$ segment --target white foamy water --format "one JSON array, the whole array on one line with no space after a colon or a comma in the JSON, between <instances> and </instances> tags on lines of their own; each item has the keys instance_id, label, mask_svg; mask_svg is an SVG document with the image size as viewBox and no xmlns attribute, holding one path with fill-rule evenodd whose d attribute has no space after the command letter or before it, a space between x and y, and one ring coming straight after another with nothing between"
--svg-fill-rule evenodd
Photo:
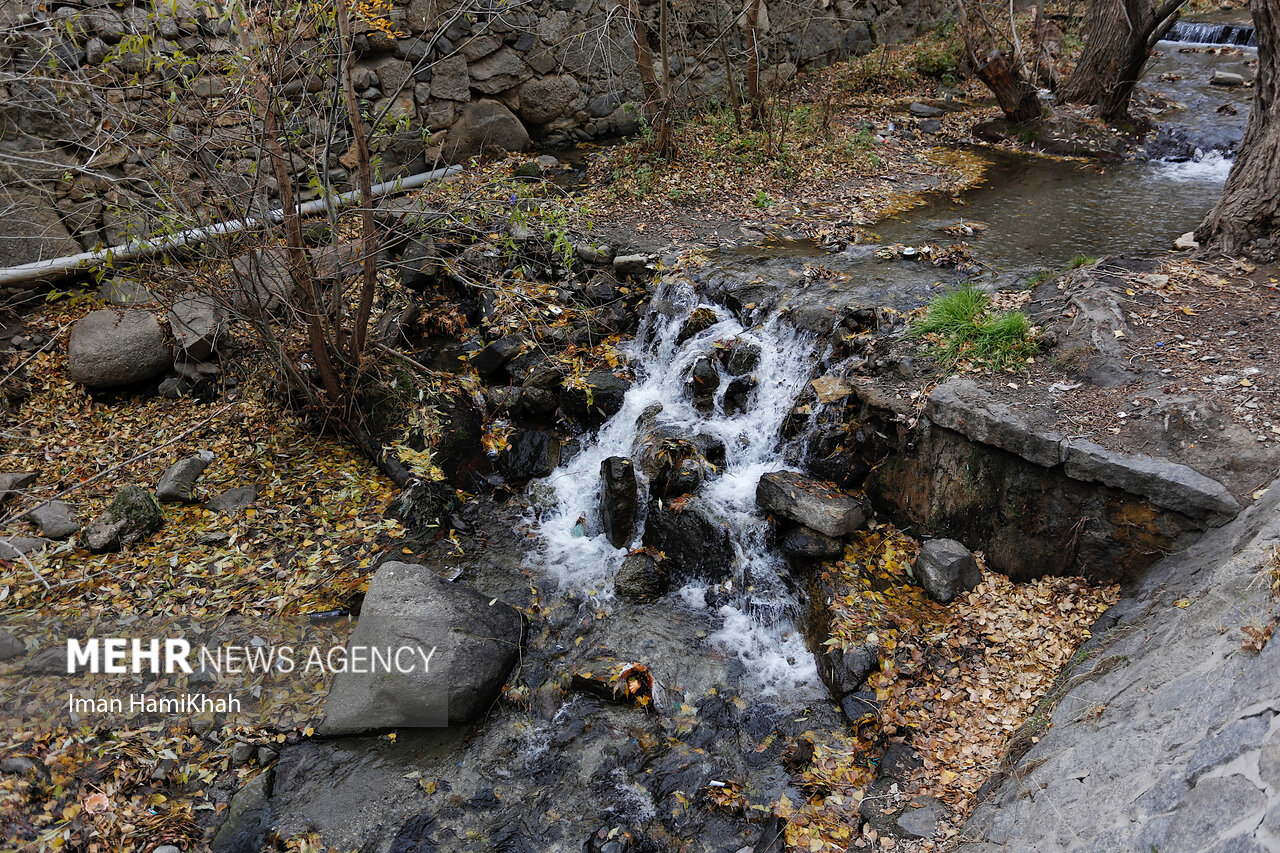
<instances>
[{"instance_id":1,"label":"white foamy water","mask_svg":"<svg viewBox=\"0 0 1280 853\"><path fill-rule=\"evenodd\" d=\"M1228 178L1233 161L1218 151L1210 151L1185 162L1169 162L1163 161L1153 164L1153 170L1157 172L1157 177L1165 180L1182 183L1194 183L1223 184Z\"/></svg>"},{"instance_id":2,"label":"white foamy water","mask_svg":"<svg viewBox=\"0 0 1280 853\"><path fill-rule=\"evenodd\" d=\"M542 482L554 489L554 503L538 520L542 548L530 558L536 568L556 578L562 586L594 597L602 603L613 597L613 578L629 549L612 547L603 533L599 516L600 466L612 455L635 459L646 436L656 429L690 439L702 435L724 442L726 462L696 494L720 520L727 522L736 553L730 602L713 611L721 625L709 639L741 660L753 677L754 687L764 692L787 692L818 681L815 663L792 620L798 605L781 579L782 560L766 546L766 527L755 506L756 485L763 474L785 468L780 437L783 423L809 378L816 345L775 318L747 330L724 308L700 302L689 283L669 279L654 298L669 314L652 310L626 351L638 376L620 410L576 456ZM695 360L713 350L714 343L736 338L757 345L761 356L753 373L758 383L746 411L726 416L723 399L732 376L722 373L713 411L705 414L694 408L686 378ZM691 312L700 307L713 309L718 317L716 324L678 345L677 338ZM693 582L653 606L704 607L705 584ZM647 484L638 468L643 516ZM580 519L584 519L585 534L573 535ZM641 524L633 546L639 546L643 528Z\"/></svg>"}]
</instances>

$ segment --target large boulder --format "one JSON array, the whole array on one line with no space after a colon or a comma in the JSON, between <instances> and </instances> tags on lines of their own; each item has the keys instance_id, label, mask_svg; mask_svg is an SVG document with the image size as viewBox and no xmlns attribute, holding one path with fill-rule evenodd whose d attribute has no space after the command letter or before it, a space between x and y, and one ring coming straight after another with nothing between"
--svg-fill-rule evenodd
<instances>
[{"instance_id":1,"label":"large boulder","mask_svg":"<svg viewBox=\"0 0 1280 853\"><path fill-rule=\"evenodd\" d=\"M645 545L664 553L666 558L664 565L670 573L713 581L721 581L730 576L736 557L728 528L702 500L688 497L673 508L671 504L651 506L643 539Z\"/></svg>"},{"instance_id":2,"label":"large boulder","mask_svg":"<svg viewBox=\"0 0 1280 853\"><path fill-rule=\"evenodd\" d=\"M970 590L982 582L981 573L974 556L962 543L951 539L933 539L924 544L913 568L916 579L930 596L939 602L947 603L953 600L958 593Z\"/></svg>"},{"instance_id":3,"label":"large boulder","mask_svg":"<svg viewBox=\"0 0 1280 853\"><path fill-rule=\"evenodd\" d=\"M84 533L85 546L95 553L119 550L123 547L139 541L160 529L165 521L158 500L149 492L138 486L126 486L118 492L106 510L86 526Z\"/></svg>"},{"instance_id":4,"label":"large boulder","mask_svg":"<svg viewBox=\"0 0 1280 853\"><path fill-rule=\"evenodd\" d=\"M509 482L522 483L531 479L549 476L560 464L562 446L558 437L546 430L527 430L521 429L512 433L508 440L508 445L498 456L498 469Z\"/></svg>"},{"instance_id":5,"label":"large boulder","mask_svg":"<svg viewBox=\"0 0 1280 853\"><path fill-rule=\"evenodd\" d=\"M503 104L493 100L479 100L469 104L449 130L443 151L446 162L458 163L485 152L499 152L520 151L526 149L530 143L528 132L516 116Z\"/></svg>"},{"instance_id":6,"label":"large boulder","mask_svg":"<svg viewBox=\"0 0 1280 853\"><path fill-rule=\"evenodd\" d=\"M630 459L615 456L601 462L602 489L601 493L600 514L606 537L615 548L627 547L634 538L638 505L638 486L634 467Z\"/></svg>"},{"instance_id":7,"label":"large boulder","mask_svg":"<svg viewBox=\"0 0 1280 853\"><path fill-rule=\"evenodd\" d=\"M605 369L598 369L588 374L580 384L566 385L561 393L561 411L568 417L586 426L597 426L620 410L626 393L631 386L630 382Z\"/></svg>"},{"instance_id":8,"label":"large boulder","mask_svg":"<svg viewBox=\"0 0 1280 853\"><path fill-rule=\"evenodd\" d=\"M782 471L765 474L758 483L756 498L757 504L761 509L833 538L844 537L856 531L866 522L867 514L863 501L856 496L836 489L824 483L793 472Z\"/></svg>"},{"instance_id":9,"label":"large boulder","mask_svg":"<svg viewBox=\"0 0 1280 853\"><path fill-rule=\"evenodd\" d=\"M319 728L324 735L340 735L403 727L434 726L468 722L484 714L496 699L519 656L522 636L522 616L513 608L459 583L447 583L425 566L389 561L377 570L366 594L358 623L348 643L347 650L411 648L418 664L409 671L339 672L326 701L324 720ZM404 655L401 669L410 670L408 654Z\"/></svg>"},{"instance_id":10,"label":"large boulder","mask_svg":"<svg viewBox=\"0 0 1280 853\"><path fill-rule=\"evenodd\" d=\"M140 309L113 310L99 309L88 314L72 327L68 347L68 372L71 380L92 388L113 388L151 379L163 373L173 364L173 353L160 322L154 314Z\"/></svg>"},{"instance_id":11,"label":"large boulder","mask_svg":"<svg viewBox=\"0 0 1280 853\"><path fill-rule=\"evenodd\" d=\"M228 318L226 310L210 297L190 292L178 298L168 312L168 322L175 340L180 348L193 360L203 361L209 358L217 347L226 330Z\"/></svg>"},{"instance_id":12,"label":"large boulder","mask_svg":"<svg viewBox=\"0 0 1280 853\"><path fill-rule=\"evenodd\" d=\"M569 75L557 75L528 81L520 88L520 117L529 124L538 125L546 124L568 113L573 103L581 94L581 87L577 80Z\"/></svg>"}]
</instances>

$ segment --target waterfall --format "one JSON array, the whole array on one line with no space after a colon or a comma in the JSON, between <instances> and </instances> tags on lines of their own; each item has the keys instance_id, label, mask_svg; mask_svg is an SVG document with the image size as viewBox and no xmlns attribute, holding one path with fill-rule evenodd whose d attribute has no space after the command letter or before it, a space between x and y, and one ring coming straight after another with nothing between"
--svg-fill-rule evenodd
<instances>
[{"instance_id":1,"label":"waterfall","mask_svg":"<svg viewBox=\"0 0 1280 853\"><path fill-rule=\"evenodd\" d=\"M1231 24L1177 22L1163 40L1172 42L1217 45L1226 45L1256 47L1255 33L1252 26Z\"/></svg>"},{"instance_id":2,"label":"waterfall","mask_svg":"<svg viewBox=\"0 0 1280 853\"><path fill-rule=\"evenodd\" d=\"M717 591L713 606L705 603L709 583L694 578L653 606L702 608L718 627L710 634L710 641L740 658L761 692L777 692L817 683L816 665L794 622L799 604L784 582L785 562L768 546L766 525L755 506L755 491L760 475L785 468L782 425L809 378L817 343L787 326L777 315L748 329L727 308L702 302L689 281L673 276L662 282L638 334L624 349L638 376L619 410L576 455L533 489L542 492L544 509L534 521L541 541L530 560L532 567L557 579L562 587L586 595L607 607L613 596L613 579L629 549L610 546L599 519L601 463L611 456L634 458L655 429L688 438L722 442L726 460L696 494L729 529L737 557L730 581ZM716 343L736 339L759 347L759 360L752 372L758 382L745 411L726 414L725 393L731 377L723 373L711 412L698 411L687 388L687 376L695 361L713 350ZM688 320L697 309L714 312L714 323L686 340L679 340ZM637 466L641 497L640 524L631 548L641 545L648 483Z\"/></svg>"}]
</instances>

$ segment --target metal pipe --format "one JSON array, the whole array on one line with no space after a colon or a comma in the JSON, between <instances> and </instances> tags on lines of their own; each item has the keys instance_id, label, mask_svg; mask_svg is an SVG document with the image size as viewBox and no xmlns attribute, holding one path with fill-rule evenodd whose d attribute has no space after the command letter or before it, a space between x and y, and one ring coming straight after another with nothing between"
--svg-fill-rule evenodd
<instances>
[{"instance_id":1,"label":"metal pipe","mask_svg":"<svg viewBox=\"0 0 1280 853\"><path fill-rule=\"evenodd\" d=\"M215 237L238 233L260 225L260 220L252 216L184 230L163 238L133 240L123 245L51 259L42 260L0 270L0 286L47 278L61 277L106 263L127 261L150 256L166 251L200 244ZM372 199L420 188L432 181L442 179L462 171L462 166L455 165L371 186ZM332 209L338 211L361 201L358 190L310 201L299 206L299 215L310 216ZM283 209L277 208L266 215L275 224L283 220Z\"/></svg>"}]
</instances>

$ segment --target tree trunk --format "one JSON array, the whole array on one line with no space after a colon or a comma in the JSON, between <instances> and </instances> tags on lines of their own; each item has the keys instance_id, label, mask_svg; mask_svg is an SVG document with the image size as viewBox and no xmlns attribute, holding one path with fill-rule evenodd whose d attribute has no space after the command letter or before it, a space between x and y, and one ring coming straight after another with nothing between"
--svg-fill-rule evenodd
<instances>
[{"instance_id":1,"label":"tree trunk","mask_svg":"<svg viewBox=\"0 0 1280 853\"><path fill-rule=\"evenodd\" d=\"M1258 48L1258 71L1253 105L1239 151L1220 199L1196 232L1196 239L1203 244L1215 246L1227 254L1239 254L1251 240L1280 233L1280 10L1274 0L1250 0Z\"/></svg>"},{"instance_id":2,"label":"tree trunk","mask_svg":"<svg viewBox=\"0 0 1280 853\"><path fill-rule=\"evenodd\" d=\"M1065 102L1099 106L1099 116L1108 122L1127 119L1131 95L1155 44L1173 26L1186 0L1166 0L1157 8L1151 0L1093 0L1083 27L1089 37L1080 60L1061 90L1060 97Z\"/></svg>"},{"instance_id":3,"label":"tree trunk","mask_svg":"<svg viewBox=\"0 0 1280 853\"><path fill-rule=\"evenodd\" d=\"M1034 87L1024 79L1006 56L996 50L988 58L986 63L976 67L975 73L994 94L1000 106L1009 120L1016 123L1025 123L1041 119L1041 110L1038 96Z\"/></svg>"}]
</instances>

